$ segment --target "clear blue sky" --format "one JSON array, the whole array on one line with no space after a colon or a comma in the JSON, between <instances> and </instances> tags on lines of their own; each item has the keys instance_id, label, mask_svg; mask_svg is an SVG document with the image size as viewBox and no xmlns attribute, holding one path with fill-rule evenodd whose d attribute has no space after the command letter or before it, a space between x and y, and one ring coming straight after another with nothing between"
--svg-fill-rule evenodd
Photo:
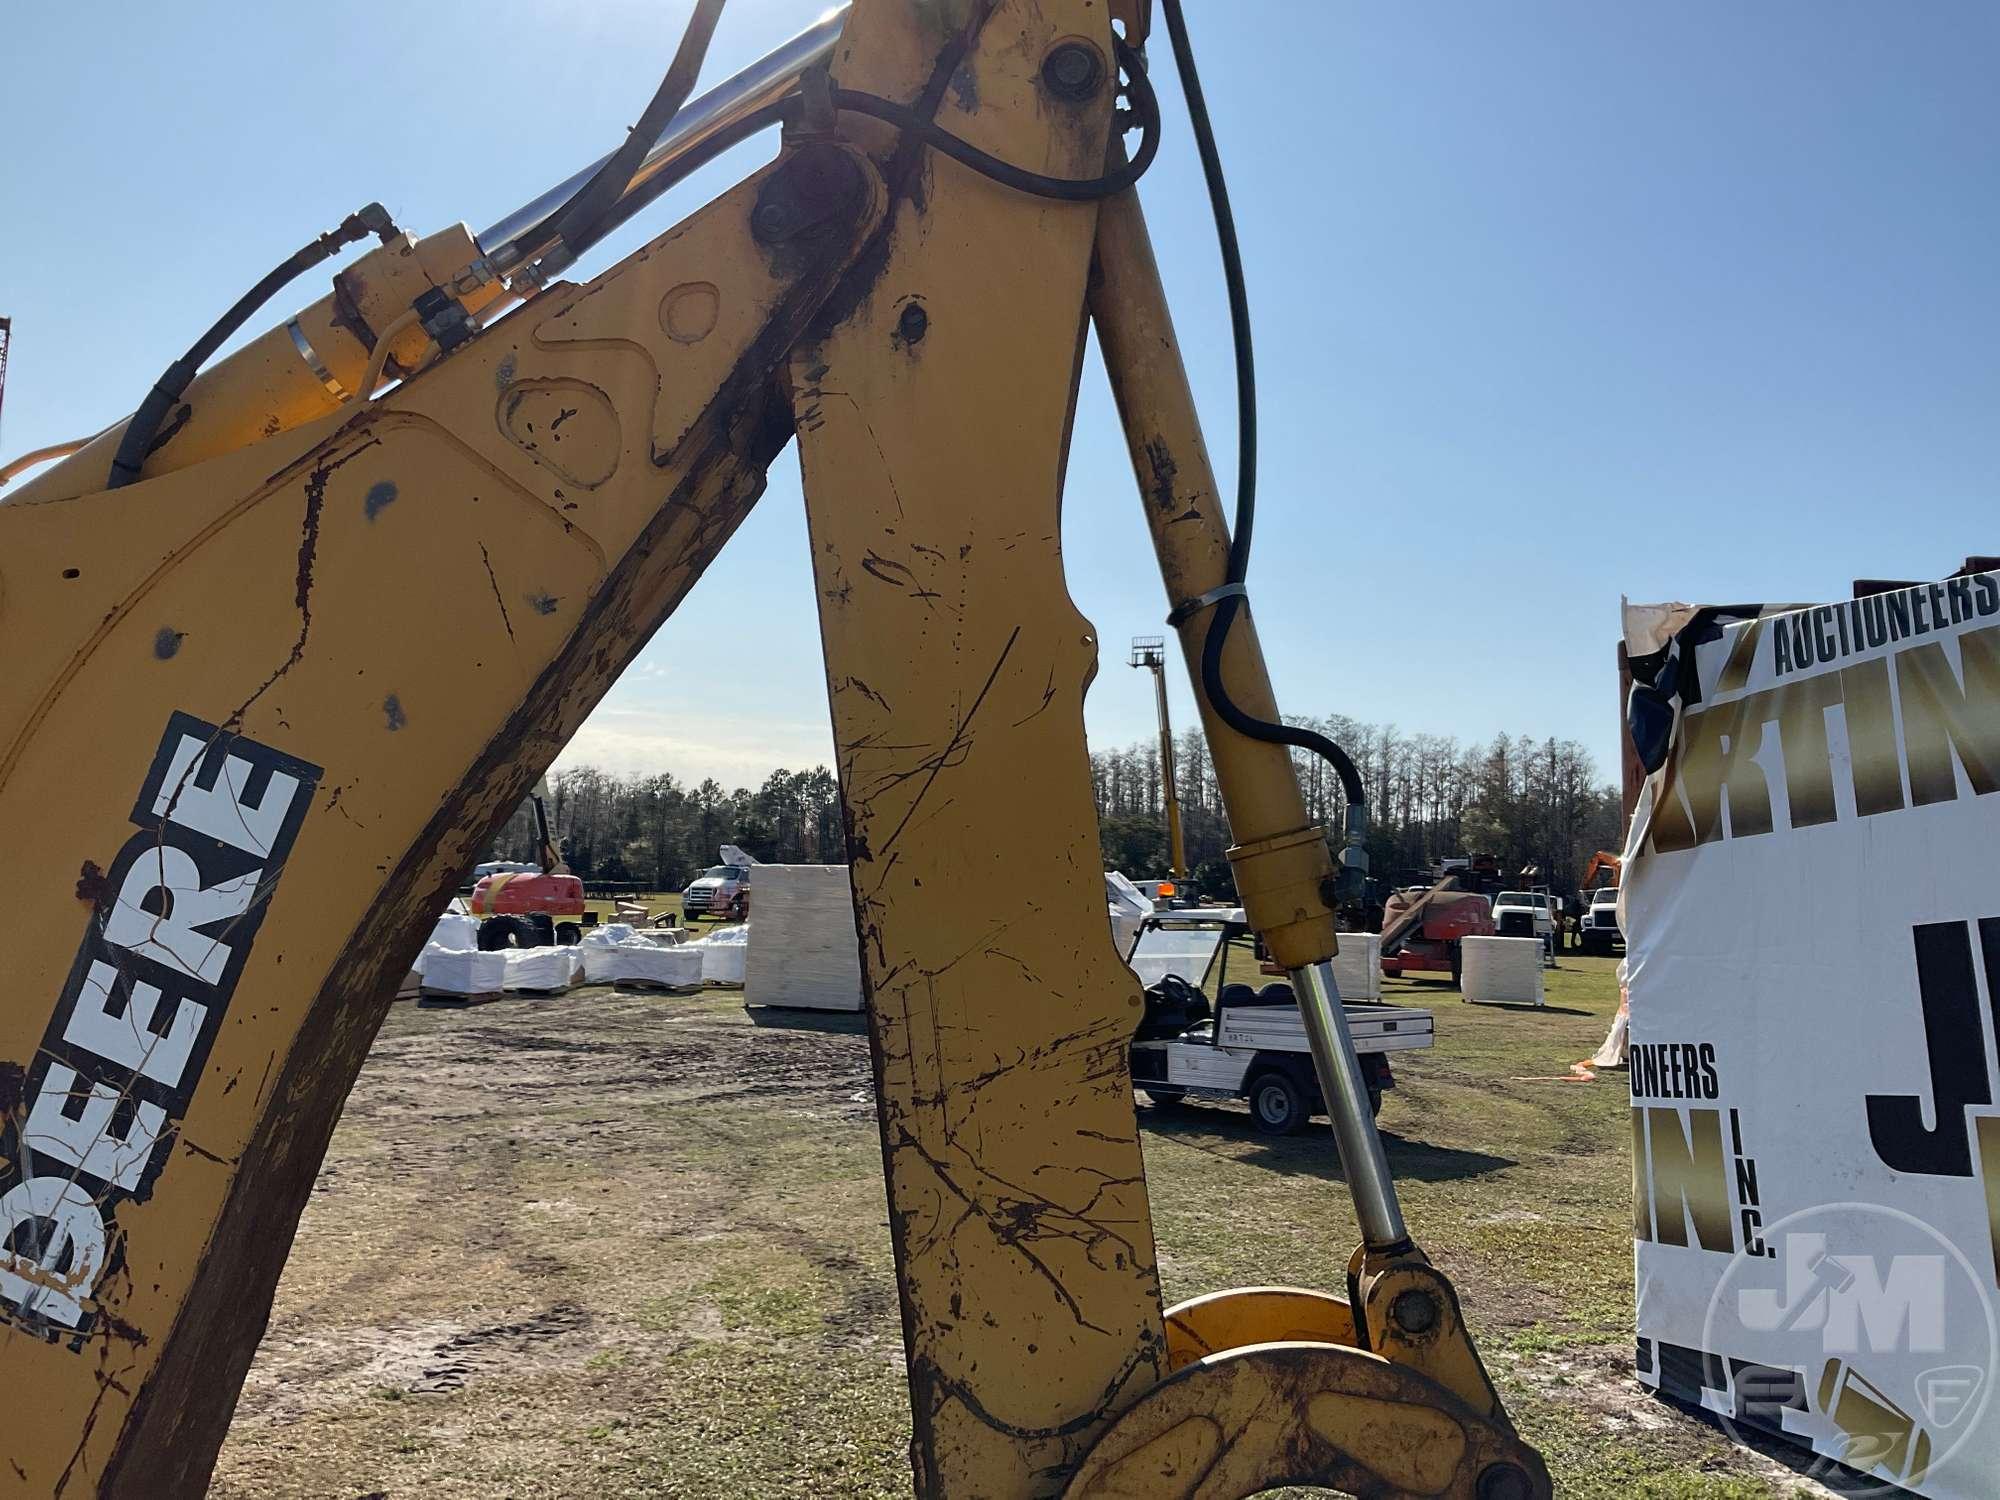
<instances>
[{"instance_id":1,"label":"clear blue sky","mask_svg":"<svg viewBox=\"0 0 2000 1500\"><path fill-rule=\"evenodd\" d=\"M2000 89L2000 9L1986 3L1429 4L1190 0L1189 10L1243 232L1260 364L1263 467L1253 598L1283 704L1477 739L1502 730L1579 737L1613 773L1617 599L1809 599L1841 593L1854 575L1936 576L1969 551L2000 551ZM658 81L688 10L687 1L28 6L8 19L0 171L0 311L16 318L0 455L94 429L122 414L215 313L297 243L372 197L424 232L461 217L478 229L614 144ZM572 757L736 782L830 757L796 465L787 454L759 511L571 749ZM1094 744L1122 744L1150 732L1150 689L1122 660L1127 637L1161 630L1162 601L1103 376L1091 356L1069 474L1066 531L1073 594L1107 646L1087 712ZM1168 140L1143 192L1218 463L1234 452L1226 323L1211 228L1163 34L1154 47ZM705 76L722 77L813 18L818 3L733 0ZM641 224L650 236L770 150L768 141L709 171ZM321 293L323 277L279 298L275 317Z\"/></svg>"}]
</instances>

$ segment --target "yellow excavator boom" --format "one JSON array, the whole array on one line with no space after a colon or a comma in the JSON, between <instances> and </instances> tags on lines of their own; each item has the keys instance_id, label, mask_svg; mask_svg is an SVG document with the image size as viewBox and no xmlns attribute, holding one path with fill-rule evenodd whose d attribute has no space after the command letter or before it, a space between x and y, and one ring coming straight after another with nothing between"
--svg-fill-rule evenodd
<instances>
[{"instance_id":1,"label":"yellow excavator boom","mask_svg":"<svg viewBox=\"0 0 2000 1500\"><path fill-rule=\"evenodd\" d=\"M399 981L456 880L747 515L782 447L799 444L861 952L914 1422L914 1485L923 1497L1241 1497L1280 1483L1333 1484L1358 1495L1530 1500L1549 1486L1482 1369L1452 1289L1407 1235L1332 979L1334 859L1300 798L1161 287L1133 183L1158 141L1139 0L860 0L740 79L693 105L670 73L660 156L618 156L491 231L409 236L375 210L345 227L378 238L318 304L200 372L0 504L0 822L21 872L14 922L49 939L25 956L0 1019L0 1377L11 1397L0 1495L181 1497L204 1489L334 1124ZM1081 710L1099 644L1064 587L1060 495L1087 320L1096 324L1234 837L1231 856L1247 913L1298 992L1365 1243L1332 1272L1346 1294L1252 1287L1163 1307L1128 1061L1144 997L1113 949L1104 913ZM577 204L636 208L679 164L781 122L777 159L587 283L558 278L597 230ZM1125 125L1151 132L1128 165Z\"/></svg>"}]
</instances>

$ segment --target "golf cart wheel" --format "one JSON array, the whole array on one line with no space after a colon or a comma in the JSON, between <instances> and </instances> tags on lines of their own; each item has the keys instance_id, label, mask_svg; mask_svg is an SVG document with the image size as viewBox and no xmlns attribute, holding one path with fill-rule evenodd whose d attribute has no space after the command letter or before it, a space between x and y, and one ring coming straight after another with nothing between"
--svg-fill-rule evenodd
<instances>
[{"instance_id":1,"label":"golf cart wheel","mask_svg":"<svg viewBox=\"0 0 2000 1500\"><path fill-rule=\"evenodd\" d=\"M1295 1081L1282 1071L1271 1070L1259 1074L1248 1084L1247 1095L1254 1124L1261 1133L1272 1135L1290 1135L1303 1128L1308 1118L1308 1105L1303 1092Z\"/></svg>"},{"instance_id":2,"label":"golf cart wheel","mask_svg":"<svg viewBox=\"0 0 2000 1500\"><path fill-rule=\"evenodd\" d=\"M1368 1094L1371 1116L1379 1118L1380 1111L1383 1100L1383 1091L1378 1087L1371 1086L1368 1090Z\"/></svg>"},{"instance_id":3,"label":"golf cart wheel","mask_svg":"<svg viewBox=\"0 0 2000 1500\"><path fill-rule=\"evenodd\" d=\"M1150 1106L1157 1109L1174 1110L1187 1108L1191 1103L1184 1094L1172 1092L1157 1092L1142 1088L1142 1092Z\"/></svg>"},{"instance_id":4,"label":"golf cart wheel","mask_svg":"<svg viewBox=\"0 0 2000 1500\"><path fill-rule=\"evenodd\" d=\"M555 924L555 938L558 945L566 946L578 944L582 935L582 929L578 923L566 921Z\"/></svg>"}]
</instances>

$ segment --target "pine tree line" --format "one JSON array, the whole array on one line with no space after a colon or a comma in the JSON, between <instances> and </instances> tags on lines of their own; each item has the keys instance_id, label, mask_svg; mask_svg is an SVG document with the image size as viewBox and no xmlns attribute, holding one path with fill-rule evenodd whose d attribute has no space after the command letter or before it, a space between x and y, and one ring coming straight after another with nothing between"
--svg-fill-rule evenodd
<instances>
[{"instance_id":1,"label":"pine tree line","mask_svg":"<svg viewBox=\"0 0 2000 1500\"><path fill-rule=\"evenodd\" d=\"M1336 715L1323 718L1291 717L1289 722L1319 731L1349 750L1366 790L1370 818L1369 851L1372 872L1403 884L1447 857L1492 853L1510 873L1533 864L1557 891L1572 891L1593 850L1617 848L1622 828L1618 788L1602 781L1589 751L1574 741L1501 734L1488 743L1466 745L1451 736L1401 733L1395 726L1370 725ZM1158 741L1148 740L1119 749L1091 753L1093 783L1105 863L1135 877L1165 873L1168 862ZM1205 737L1190 729L1175 740L1175 778L1189 868L1203 891L1229 890L1224 852L1230 841ZM1337 831L1344 824L1345 798L1333 769L1316 756L1292 752L1310 819Z\"/></svg>"},{"instance_id":2,"label":"pine tree line","mask_svg":"<svg viewBox=\"0 0 2000 1500\"><path fill-rule=\"evenodd\" d=\"M1501 735L1489 743L1465 745L1449 735L1414 734L1334 716L1291 721L1324 732L1350 751L1369 793L1371 870L1401 882L1448 856L1491 853L1510 871L1534 864L1557 890L1571 890L1593 850L1616 847L1620 832L1619 793L1600 780L1591 756L1577 741ZM712 778L690 786L668 773L624 778L590 766L555 773L548 810L571 870L586 879L676 890L717 859L719 845L731 842L768 863L837 863L845 858L837 782L828 768L774 771L758 788L726 790ZM1090 766L1104 862L1138 879L1164 875L1169 867L1157 741L1149 739L1123 748L1091 752ZM1205 739L1191 729L1176 739L1176 779L1189 863L1201 888L1218 894L1232 889L1223 855L1230 839ZM1320 759L1295 751L1294 760L1311 819L1337 831L1346 811L1338 779ZM536 856L535 822L525 806L505 827L488 857L531 860Z\"/></svg>"},{"instance_id":3,"label":"pine tree line","mask_svg":"<svg viewBox=\"0 0 2000 1500\"><path fill-rule=\"evenodd\" d=\"M588 881L629 882L654 890L680 890L691 877L717 862L720 844L735 844L765 863L839 863L845 859L837 782L824 766L801 772L777 769L758 788L727 791L712 777L692 786L665 772L645 777L621 777L587 765L552 773L548 815L572 872ZM537 857L537 830L531 809L525 806L514 815L495 842L490 857L531 861Z\"/></svg>"}]
</instances>

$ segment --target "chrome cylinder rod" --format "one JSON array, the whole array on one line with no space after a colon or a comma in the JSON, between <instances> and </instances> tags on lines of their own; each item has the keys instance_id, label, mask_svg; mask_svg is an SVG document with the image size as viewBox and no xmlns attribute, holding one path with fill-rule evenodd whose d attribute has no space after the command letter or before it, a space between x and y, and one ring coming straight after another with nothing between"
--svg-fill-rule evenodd
<instances>
[{"instance_id":1,"label":"chrome cylinder rod","mask_svg":"<svg viewBox=\"0 0 2000 1500\"><path fill-rule=\"evenodd\" d=\"M1353 1040L1330 963L1323 961L1290 971L1290 980L1303 1018L1321 1090L1365 1244L1373 1250L1403 1247L1409 1242L1394 1183L1374 1118Z\"/></svg>"},{"instance_id":2,"label":"chrome cylinder rod","mask_svg":"<svg viewBox=\"0 0 2000 1500\"><path fill-rule=\"evenodd\" d=\"M828 60L843 30L849 7L844 2L769 54L685 105L664 128L626 189L626 197L637 192L678 159L753 112L786 96L807 70ZM478 234L479 247L493 273L510 274L545 245L547 227L554 216L610 157L606 155Z\"/></svg>"}]
</instances>

